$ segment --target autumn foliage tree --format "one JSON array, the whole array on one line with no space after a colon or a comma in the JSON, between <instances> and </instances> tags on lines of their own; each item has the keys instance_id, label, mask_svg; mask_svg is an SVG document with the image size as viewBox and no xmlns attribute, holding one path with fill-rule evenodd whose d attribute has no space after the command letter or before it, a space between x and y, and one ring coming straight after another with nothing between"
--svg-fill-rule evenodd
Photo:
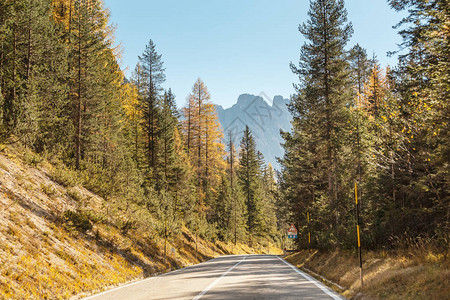
<instances>
[{"instance_id":1,"label":"autumn foliage tree","mask_svg":"<svg viewBox=\"0 0 450 300\"><path fill-rule=\"evenodd\" d=\"M186 146L191 163L197 176L197 182L200 199L200 207L207 209L204 205L209 206L212 200L211 195L217 192L217 187L220 183L225 170L225 148L222 141L223 137L223 133L220 128L214 104L210 101L210 95L205 84L199 78L194 84L191 94L188 97L188 102L187 107L183 108L184 119L183 122L183 129Z\"/></svg>"}]
</instances>

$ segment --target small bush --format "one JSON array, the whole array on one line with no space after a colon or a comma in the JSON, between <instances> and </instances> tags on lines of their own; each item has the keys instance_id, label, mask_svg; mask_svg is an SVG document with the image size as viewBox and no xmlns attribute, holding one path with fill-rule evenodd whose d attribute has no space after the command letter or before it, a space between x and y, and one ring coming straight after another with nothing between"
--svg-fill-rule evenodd
<instances>
[{"instance_id":1,"label":"small bush","mask_svg":"<svg viewBox=\"0 0 450 300\"><path fill-rule=\"evenodd\" d=\"M48 196L52 196L56 194L56 191L51 185L41 184L41 190Z\"/></svg>"},{"instance_id":2,"label":"small bush","mask_svg":"<svg viewBox=\"0 0 450 300\"><path fill-rule=\"evenodd\" d=\"M77 211L68 210L63 213L63 219L65 226L69 228L67 229L72 229L74 228L80 231L85 232L92 229L94 227L93 226L90 221L89 216L89 215L79 210Z\"/></svg>"},{"instance_id":3,"label":"small bush","mask_svg":"<svg viewBox=\"0 0 450 300\"><path fill-rule=\"evenodd\" d=\"M24 156L24 160L27 164L32 166L36 166L40 163L42 162L43 158L36 154L28 150L26 150Z\"/></svg>"},{"instance_id":4,"label":"small bush","mask_svg":"<svg viewBox=\"0 0 450 300\"><path fill-rule=\"evenodd\" d=\"M80 183L79 180L77 172L68 168L64 166L58 166L54 168L53 168L51 173L50 176L52 180L65 187L72 187L77 185Z\"/></svg>"},{"instance_id":5,"label":"small bush","mask_svg":"<svg viewBox=\"0 0 450 300\"><path fill-rule=\"evenodd\" d=\"M68 189L67 194L74 200L78 202L84 201L87 198L82 194L75 188L70 188L72 189Z\"/></svg>"}]
</instances>

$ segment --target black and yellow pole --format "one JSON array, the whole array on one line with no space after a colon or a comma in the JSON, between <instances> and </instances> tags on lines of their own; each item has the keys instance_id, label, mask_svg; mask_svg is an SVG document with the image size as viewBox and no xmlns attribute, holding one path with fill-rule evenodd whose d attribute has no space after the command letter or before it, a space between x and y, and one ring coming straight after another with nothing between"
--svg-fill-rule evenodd
<instances>
[{"instance_id":1,"label":"black and yellow pole","mask_svg":"<svg viewBox=\"0 0 450 300\"><path fill-rule=\"evenodd\" d=\"M164 260L166 261L167 257L166 259L167 250L166 252L167 246L167 221L165 217L164 224Z\"/></svg>"},{"instance_id":2,"label":"black and yellow pole","mask_svg":"<svg viewBox=\"0 0 450 300\"><path fill-rule=\"evenodd\" d=\"M308 230L308 250L309 254L311 252L310 249L311 236L310 235L310 219L309 212L307 212L307 216Z\"/></svg>"},{"instance_id":3,"label":"black and yellow pole","mask_svg":"<svg viewBox=\"0 0 450 300\"><path fill-rule=\"evenodd\" d=\"M198 235L197 230L198 232L198 227L196 227L195 232L195 260L197 261L198 252L197 241Z\"/></svg>"},{"instance_id":4,"label":"black and yellow pole","mask_svg":"<svg viewBox=\"0 0 450 300\"><path fill-rule=\"evenodd\" d=\"M358 249L359 255L360 275L361 284L361 288L363 288L363 274L362 261L361 246L360 235L359 216L359 208L357 190L357 184L355 181L355 197L356 207L357 235Z\"/></svg>"}]
</instances>

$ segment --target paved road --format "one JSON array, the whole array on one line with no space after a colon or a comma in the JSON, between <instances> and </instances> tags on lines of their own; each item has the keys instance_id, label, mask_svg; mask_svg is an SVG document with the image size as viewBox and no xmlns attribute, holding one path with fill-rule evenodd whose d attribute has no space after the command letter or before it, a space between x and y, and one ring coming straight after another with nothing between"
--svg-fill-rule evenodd
<instances>
[{"instance_id":1,"label":"paved road","mask_svg":"<svg viewBox=\"0 0 450 300\"><path fill-rule=\"evenodd\" d=\"M193 266L150 278L86 298L94 300L117 300L128 299L132 300L149 299L187 299L191 300L206 299L307 299L344 299L339 296L323 285L277 256L269 255L240 255L238 256L224 256Z\"/></svg>"}]
</instances>

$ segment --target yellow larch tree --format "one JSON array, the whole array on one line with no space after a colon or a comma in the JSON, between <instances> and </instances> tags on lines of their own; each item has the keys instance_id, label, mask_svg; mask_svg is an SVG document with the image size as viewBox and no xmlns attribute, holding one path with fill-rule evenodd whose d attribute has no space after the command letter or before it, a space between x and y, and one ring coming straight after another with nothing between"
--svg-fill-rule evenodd
<instances>
[{"instance_id":1,"label":"yellow larch tree","mask_svg":"<svg viewBox=\"0 0 450 300\"><path fill-rule=\"evenodd\" d=\"M218 119L214 104L211 102L209 93L206 86L200 78L194 84L192 92L187 98L188 104L183 110L184 117L183 126L184 138L190 161L197 176L197 182L201 206L204 205L203 200L207 198L210 193L215 193L221 177L225 171L225 148L222 142L223 134Z\"/></svg>"},{"instance_id":2,"label":"yellow larch tree","mask_svg":"<svg viewBox=\"0 0 450 300\"><path fill-rule=\"evenodd\" d=\"M385 97L388 88L386 78L382 68L376 63L374 63L369 76L368 81L364 88L364 92L361 105L373 114L373 115L378 116L380 107L383 105L383 100Z\"/></svg>"}]
</instances>

